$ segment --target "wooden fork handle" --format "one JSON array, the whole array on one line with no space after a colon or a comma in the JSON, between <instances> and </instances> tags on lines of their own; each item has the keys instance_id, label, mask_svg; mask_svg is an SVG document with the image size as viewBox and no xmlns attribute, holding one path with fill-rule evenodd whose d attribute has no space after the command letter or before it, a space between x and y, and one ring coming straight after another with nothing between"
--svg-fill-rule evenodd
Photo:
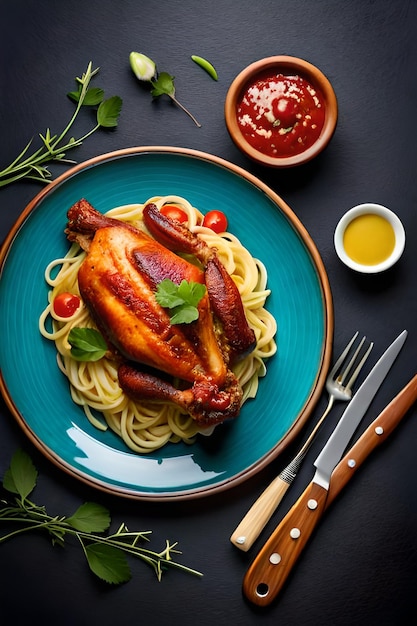
<instances>
[{"instance_id":1,"label":"wooden fork handle","mask_svg":"<svg viewBox=\"0 0 417 626\"><path fill-rule=\"evenodd\" d=\"M390 435L417 398L417 374L391 402L372 423L336 467L331 476L329 491L312 482L306 489L277 527L258 554L246 573L243 582L243 591L248 600L259 606L266 606L274 600L281 590L292 568L308 542L324 511L345 486L358 468L372 451Z\"/></svg>"},{"instance_id":2,"label":"wooden fork handle","mask_svg":"<svg viewBox=\"0 0 417 626\"><path fill-rule=\"evenodd\" d=\"M236 547L245 552L249 550L269 520L283 498L290 485L278 475L268 486L254 503L231 535L230 540Z\"/></svg>"}]
</instances>

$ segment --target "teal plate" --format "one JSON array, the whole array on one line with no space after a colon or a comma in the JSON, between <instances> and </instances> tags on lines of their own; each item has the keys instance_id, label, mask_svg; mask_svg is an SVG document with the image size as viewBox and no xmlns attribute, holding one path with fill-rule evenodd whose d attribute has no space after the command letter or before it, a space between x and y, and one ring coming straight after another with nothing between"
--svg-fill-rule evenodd
<instances>
[{"instance_id":1,"label":"teal plate","mask_svg":"<svg viewBox=\"0 0 417 626\"><path fill-rule=\"evenodd\" d=\"M118 151L95 158L74 167L42 190L26 208L16 223L1 249L0 314L1 341L0 345L1 391L11 412L32 442L61 469L94 487L129 498L160 500L195 498L223 490L240 483L263 468L294 439L306 422L323 388L330 358L333 329L333 314L331 294L326 273L316 248L305 228L284 201L258 179L240 168L217 157L193 150L168 147L145 147ZM38 318L48 298L43 270L52 259L63 256L69 247L64 232L67 209L83 196L102 213L118 205L144 201L154 195L181 194L204 213L211 209L223 210L229 219L229 228L251 252L267 266L268 284L272 291L266 305L278 322L278 353L267 362L267 374L261 381L256 398L245 403L238 419L220 425L210 437L199 436L195 444L169 444L154 454L143 456L134 453L112 432L100 432L89 424L81 408L72 403L67 380L58 370L54 345L42 337L38 330Z\"/></svg>"}]
</instances>

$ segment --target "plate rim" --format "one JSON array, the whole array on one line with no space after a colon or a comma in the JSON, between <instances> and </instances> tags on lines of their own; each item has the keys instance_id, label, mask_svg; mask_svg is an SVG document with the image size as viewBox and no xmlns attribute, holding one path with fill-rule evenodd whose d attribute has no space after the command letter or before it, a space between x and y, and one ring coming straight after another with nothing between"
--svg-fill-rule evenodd
<instances>
[{"instance_id":1,"label":"plate rim","mask_svg":"<svg viewBox=\"0 0 417 626\"><path fill-rule=\"evenodd\" d=\"M6 405L24 433L40 452L57 467L90 487L94 487L106 493L136 500L158 501L185 500L200 498L219 493L243 483L265 468L287 447L292 443L306 424L323 390L331 358L334 326L334 312L332 295L328 276L321 256L311 236L299 218L281 196L259 178L241 167L219 156L195 149L159 145L157 146L139 146L120 149L98 155L76 164L50 182L31 199L15 221L0 248L0 281L9 251L29 215L40 205L43 199L65 182L80 172L105 162L146 153L176 154L203 160L224 168L251 183L275 203L298 233L312 260L317 274L322 296L324 319L324 337L321 352L320 365L310 393L302 409L291 426L277 444L256 463L234 475L215 484L171 492L145 492L109 483L87 474L72 466L41 440L27 423L16 407L0 370L0 390Z\"/></svg>"}]
</instances>

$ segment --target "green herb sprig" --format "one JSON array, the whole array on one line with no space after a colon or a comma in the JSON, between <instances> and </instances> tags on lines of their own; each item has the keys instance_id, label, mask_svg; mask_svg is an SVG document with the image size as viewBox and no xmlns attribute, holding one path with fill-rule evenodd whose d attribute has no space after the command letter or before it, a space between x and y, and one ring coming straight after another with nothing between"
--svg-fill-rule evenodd
<instances>
[{"instance_id":1,"label":"green herb sprig","mask_svg":"<svg viewBox=\"0 0 417 626\"><path fill-rule=\"evenodd\" d=\"M131 52L129 58L131 68L135 75L140 81L149 82L152 87L151 91L151 95L155 98L166 95L193 120L197 127L201 127L201 125L188 109L185 108L178 100L176 96L176 91L174 83L175 77L165 72L158 73L155 62L144 54L136 52Z\"/></svg>"},{"instance_id":2,"label":"green herb sprig","mask_svg":"<svg viewBox=\"0 0 417 626\"><path fill-rule=\"evenodd\" d=\"M44 135L38 134L43 144L38 150L27 156L33 140L32 138L12 163L0 172L0 188L22 179L28 179L44 183L49 183L52 176L46 164L53 162L72 164L76 162L65 159L67 151L81 145L85 140L100 128L112 128L117 126L122 106L122 99L118 96L114 96L104 101L104 91L99 88L90 88L91 79L98 73L99 68L93 69L91 61L85 73L75 79L78 85L78 89L67 94L76 104L75 111L63 131L58 135L52 135L48 127ZM82 106L98 106L95 126L78 139L72 136L67 138Z\"/></svg>"},{"instance_id":3,"label":"green herb sprig","mask_svg":"<svg viewBox=\"0 0 417 626\"><path fill-rule=\"evenodd\" d=\"M204 295L206 290L205 285L190 281L182 280L179 286L169 279L165 279L158 284L156 295L156 300L162 307L170 309L170 318L171 324L177 324L190 323L198 319L199 313L197 306Z\"/></svg>"},{"instance_id":4,"label":"green herb sprig","mask_svg":"<svg viewBox=\"0 0 417 626\"><path fill-rule=\"evenodd\" d=\"M159 582L166 568L175 568L197 576L203 575L199 572L173 560L173 555L182 553L176 549L177 543L170 543L167 539L165 547L160 553L140 547L139 542L143 540L147 541L151 531L130 532L124 523L112 534L102 534L109 529L111 521L110 514L106 508L98 504L88 502L81 505L70 517L49 515L44 507L31 502L28 497L36 486L38 473L30 458L25 452L19 450L13 455L10 465L3 478L3 486L6 491L16 495L13 502L0 499L0 524L18 525L17 529L0 536L0 544L7 540L30 531L43 531L49 534L53 545L64 547L65 536L73 536L79 541L90 569L97 577L108 583L118 585L131 579L131 572L126 555L137 557L153 568Z\"/></svg>"},{"instance_id":5,"label":"green herb sprig","mask_svg":"<svg viewBox=\"0 0 417 626\"><path fill-rule=\"evenodd\" d=\"M97 361L103 357L109 349L103 337L100 332L92 328L82 327L73 327L70 331L68 337L68 341L71 346L71 353L74 358L79 361Z\"/></svg>"}]
</instances>

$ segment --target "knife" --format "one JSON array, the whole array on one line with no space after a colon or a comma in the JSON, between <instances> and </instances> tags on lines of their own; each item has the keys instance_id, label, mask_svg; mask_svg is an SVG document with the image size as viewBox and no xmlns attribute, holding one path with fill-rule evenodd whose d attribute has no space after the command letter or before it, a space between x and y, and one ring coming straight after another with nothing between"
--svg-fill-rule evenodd
<instances>
[{"instance_id":1,"label":"knife","mask_svg":"<svg viewBox=\"0 0 417 626\"><path fill-rule=\"evenodd\" d=\"M328 441L314 463L316 470L314 477L303 493L277 527L258 554L246 573L243 582L243 591L248 600L260 606L265 606L271 603L278 594L326 508L331 476L359 423L398 355L407 337L407 331L404 330L382 355L358 390L346 409Z\"/></svg>"},{"instance_id":2,"label":"knife","mask_svg":"<svg viewBox=\"0 0 417 626\"><path fill-rule=\"evenodd\" d=\"M370 425L338 464L332 473L330 483L326 504L326 508L331 504L366 459L374 449L384 442L393 431L397 427L401 420L417 399L417 373L410 381Z\"/></svg>"}]
</instances>

